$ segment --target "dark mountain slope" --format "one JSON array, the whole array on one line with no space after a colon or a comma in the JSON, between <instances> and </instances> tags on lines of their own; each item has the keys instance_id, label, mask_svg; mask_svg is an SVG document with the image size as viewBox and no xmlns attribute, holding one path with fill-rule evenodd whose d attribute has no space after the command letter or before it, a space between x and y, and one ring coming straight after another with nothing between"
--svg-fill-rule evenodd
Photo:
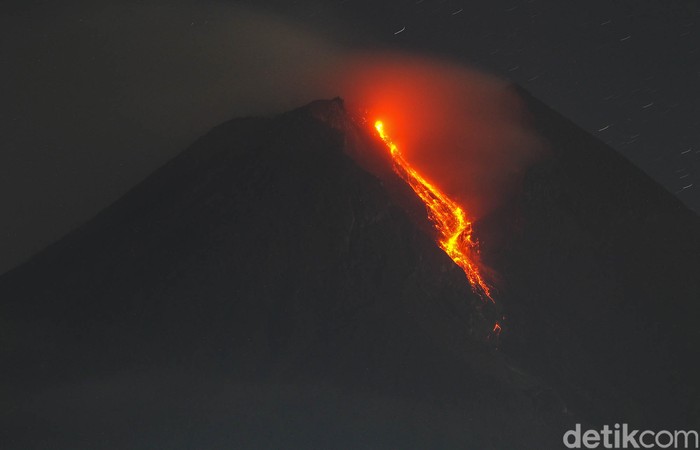
<instances>
[{"instance_id":1,"label":"dark mountain slope","mask_svg":"<svg viewBox=\"0 0 700 450\"><path fill-rule=\"evenodd\" d=\"M464 275L391 198L386 188L400 194L401 188L389 178L384 184L361 168L343 152L345 145L376 146L378 142L352 125L338 101L320 102L271 120L245 119L222 124L86 225L0 280L3 372L3 448L290 448L407 447L512 448L555 447L566 424L573 419L553 395L554 412L541 407L540 393L549 391L544 381L514 369L486 341L494 313L469 291ZM412 199L403 199L410 212Z\"/></svg>"},{"instance_id":2,"label":"dark mountain slope","mask_svg":"<svg viewBox=\"0 0 700 450\"><path fill-rule=\"evenodd\" d=\"M612 150L523 92L533 125L550 144L550 152L527 172L521 195L477 224L485 259L502 277L497 309L483 303L469 290L462 272L434 245L420 205L390 170L384 149L367 127L356 125L338 100L317 102L273 119L239 119L217 127L90 222L0 279L0 346L3 408L0 412L2 448L444 448L507 449L561 448L561 434L578 422L586 427L619 422L656 429L698 428L698 322L700 233L697 217ZM497 351L488 331L503 311L508 318Z\"/></svg>"},{"instance_id":3,"label":"dark mountain slope","mask_svg":"<svg viewBox=\"0 0 700 450\"><path fill-rule=\"evenodd\" d=\"M502 298L511 319L503 349L522 365L546 372L561 394L586 410L586 416L600 423L627 423L659 429L700 428L699 356L700 330L697 325L700 315L700 223L698 217L624 158L521 90L528 107L533 125L550 145L549 155L529 170L520 200L509 206L521 213L518 230L511 237L510 246L492 255L492 263L507 281L508 291ZM505 228L498 217L491 217L491 226ZM488 219L480 227L489 228Z\"/></svg>"}]
</instances>

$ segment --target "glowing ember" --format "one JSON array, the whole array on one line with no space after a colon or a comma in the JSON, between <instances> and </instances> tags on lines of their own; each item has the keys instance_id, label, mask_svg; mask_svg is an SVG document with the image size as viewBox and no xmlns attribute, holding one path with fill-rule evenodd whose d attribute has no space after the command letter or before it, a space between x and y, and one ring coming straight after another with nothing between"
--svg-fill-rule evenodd
<instances>
[{"instance_id":1,"label":"glowing ember","mask_svg":"<svg viewBox=\"0 0 700 450\"><path fill-rule=\"evenodd\" d=\"M496 322L494 325L492 332L494 336L498 337L499 336L502 329L502 328L499 323Z\"/></svg>"},{"instance_id":2,"label":"glowing ember","mask_svg":"<svg viewBox=\"0 0 700 450\"><path fill-rule=\"evenodd\" d=\"M389 148L396 172L404 179L427 207L429 217L439 235L438 242L441 249L459 266L463 269L474 291L481 296L487 298L493 302L490 289L480 272L478 266L473 259L473 255L478 253L478 242L472 238L472 225L461 207L436 187L425 179L406 161L396 145L392 141L385 131L382 121L376 120L375 127L381 138ZM497 323L498 330L494 329L494 332L500 332L500 327Z\"/></svg>"}]
</instances>

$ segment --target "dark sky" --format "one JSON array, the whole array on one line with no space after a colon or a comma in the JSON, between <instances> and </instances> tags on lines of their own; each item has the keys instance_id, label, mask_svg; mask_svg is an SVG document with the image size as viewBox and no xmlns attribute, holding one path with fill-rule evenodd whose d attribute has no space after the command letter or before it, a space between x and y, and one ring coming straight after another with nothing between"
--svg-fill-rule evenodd
<instances>
[{"instance_id":1,"label":"dark sky","mask_svg":"<svg viewBox=\"0 0 700 450\"><path fill-rule=\"evenodd\" d=\"M431 1L412 0L387 2L341 1L333 6L320 6L321 2L278 2L277 10L306 23L312 28L351 27L351 31L335 34L343 41L372 48L378 44L435 55L442 55L483 69L514 81L621 152L696 211L700 211L700 193L696 185L700 160L700 1L599 0L564 2L555 0Z\"/></svg>"},{"instance_id":2,"label":"dark sky","mask_svg":"<svg viewBox=\"0 0 700 450\"><path fill-rule=\"evenodd\" d=\"M551 0L300 1L246 2L181 0L177 2L135 1L73 2L9 2L0 16L0 55L3 67L0 77L0 124L4 145L0 157L0 273L10 268L89 218L212 126L235 116L281 112L316 98L337 95L314 78L353 50L395 49L448 58L517 82L536 96L621 152L694 210L700 212L700 34L700 1L643 0L566 2Z\"/></svg>"}]
</instances>

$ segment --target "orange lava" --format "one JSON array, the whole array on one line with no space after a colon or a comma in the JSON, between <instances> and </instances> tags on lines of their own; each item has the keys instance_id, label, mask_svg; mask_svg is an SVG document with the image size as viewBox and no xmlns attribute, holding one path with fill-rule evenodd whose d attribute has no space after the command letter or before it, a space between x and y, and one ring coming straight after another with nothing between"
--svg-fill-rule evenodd
<instances>
[{"instance_id":1,"label":"orange lava","mask_svg":"<svg viewBox=\"0 0 700 450\"><path fill-rule=\"evenodd\" d=\"M377 120L374 125L378 133L389 149L397 173L412 189L424 203L428 210L428 215L438 234L438 243L440 247L456 264L462 268L473 290L482 297L494 302L491 293L491 289L480 272L478 265L474 260L474 255L479 253L478 243L472 236L472 224L467 218L463 208L420 175L406 160L386 132L382 120ZM497 323L498 332L500 328Z\"/></svg>"},{"instance_id":2,"label":"orange lava","mask_svg":"<svg viewBox=\"0 0 700 450\"><path fill-rule=\"evenodd\" d=\"M497 337L499 336L502 330L502 328L498 322L497 321L494 325L492 332L494 336L495 335Z\"/></svg>"}]
</instances>

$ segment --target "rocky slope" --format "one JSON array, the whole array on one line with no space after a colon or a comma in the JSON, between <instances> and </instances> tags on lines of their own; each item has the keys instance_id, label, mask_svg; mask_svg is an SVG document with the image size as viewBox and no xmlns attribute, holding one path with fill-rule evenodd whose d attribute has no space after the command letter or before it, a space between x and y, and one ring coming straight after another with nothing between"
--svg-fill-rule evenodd
<instances>
[{"instance_id":1,"label":"rocky slope","mask_svg":"<svg viewBox=\"0 0 700 450\"><path fill-rule=\"evenodd\" d=\"M519 448L559 448L563 432L577 422L600 424L612 421L681 427L698 423L697 350L699 227L697 217L611 150L525 94L534 125L551 144L551 153L528 172L521 195L476 226L484 240L484 258L504 278L497 309L483 303L467 287L463 273L432 241L419 204L390 170L376 139L350 118L340 100L320 101L272 119L238 119L220 125L87 224L0 279L0 318L3 409L0 414L3 448ZM498 345L489 336L490 326L505 313L506 329Z\"/></svg>"}]
</instances>

